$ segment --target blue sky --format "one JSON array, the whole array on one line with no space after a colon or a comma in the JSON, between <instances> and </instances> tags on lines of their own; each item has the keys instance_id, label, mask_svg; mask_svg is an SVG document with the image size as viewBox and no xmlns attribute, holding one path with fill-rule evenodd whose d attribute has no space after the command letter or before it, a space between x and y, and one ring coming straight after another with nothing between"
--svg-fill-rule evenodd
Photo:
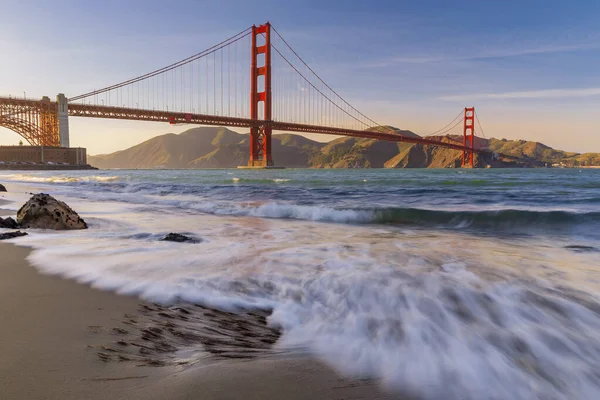
<instances>
[{"instance_id":1,"label":"blue sky","mask_svg":"<svg viewBox=\"0 0 600 400\"><path fill-rule=\"evenodd\" d=\"M261 1L117 1L5 1L0 14L0 93L31 97L52 96L63 91L68 97L112 84L166 65L202 50L251 25L270 21L317 72L349 101L375 120L424 134L432 132L449 122L464 106L476 105L486 137L537 140L557 148L579 152L600 151L600 1L399 1ZM181 131L188 128L149 123L79 119L71 118L72 144L88 148L88 153L95 154L121 149L158 134ZM13 144L20 139L15 133L1 129L0 144Z\"/></svg>"}]
</instances>

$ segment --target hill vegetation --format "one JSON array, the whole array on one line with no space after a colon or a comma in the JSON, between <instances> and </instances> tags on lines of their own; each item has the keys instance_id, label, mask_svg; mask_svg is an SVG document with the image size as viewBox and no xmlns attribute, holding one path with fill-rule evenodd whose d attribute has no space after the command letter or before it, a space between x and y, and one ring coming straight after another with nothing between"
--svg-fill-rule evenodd
<instances>
[{"instance_id":1,"label":"hill vegetation","mask_svg":"<svg viewBox=\"0 0 600 400\"><path fill-rule=\"evenodd\" d=\"M460 168L462 153L455 150L419 144L379 141L374 139L346 137L338 138L326 143L317 142L299 135L289 134L277 134L272 137L273 152L276 165L291 167L332 168ZM248 135L237 133L223 127L197 127L179 134L166 134L153 138L128 149L105 155L89 156L88 163L99 168L151 169L158 168L184 169L189 168L232 168L247 164L249 140ZM492 151L514 157L517 161L511 160L495 161L476 157L475 161L480 166L579 166L600 165L600 153L577 154L553 149L541 143L521 140L515 141L503 139L478 139L477 146L488 148ZM394 130L400 134L411 137L419 137L415 133L391 127L383 127L378 129ZM462 142L460 137L444 136L436 139L451 142Z\"/></svg>"}]
</instances>

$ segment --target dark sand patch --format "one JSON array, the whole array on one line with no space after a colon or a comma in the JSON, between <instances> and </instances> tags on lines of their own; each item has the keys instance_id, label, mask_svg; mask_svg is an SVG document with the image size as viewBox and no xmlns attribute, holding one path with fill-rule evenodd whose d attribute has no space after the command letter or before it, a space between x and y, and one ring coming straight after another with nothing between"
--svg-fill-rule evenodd
<instances>
[{"instance_id":1,"label":"dark sand patch","mask_svg":"<svg viewBox=\"0 0 600 400\"><path fill-rule=\"evenodd\" d=\"M95 333L107 332L114 336L114 341L95 348L98 356L102 361L130 361L140 365L164 366L169 365L191 365L210 358L219 359L249 359L272 354L272 348L281 334L280 330L268 326L266 321L271 312L267 310L240 310L236 312L230 312L189 304L180 304L168 307L156 304L140 303L137 315L125 314L120 325L111 328L98 326L88 327Z\"/></svg>"}]
</instances>

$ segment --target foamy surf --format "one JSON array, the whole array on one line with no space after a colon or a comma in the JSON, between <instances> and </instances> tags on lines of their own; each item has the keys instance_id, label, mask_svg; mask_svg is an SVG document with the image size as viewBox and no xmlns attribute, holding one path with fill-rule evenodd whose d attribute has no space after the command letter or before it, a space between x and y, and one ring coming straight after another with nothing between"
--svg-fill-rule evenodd
<instances>
[{"instance_id":1,"label":"foamy surf","mask_svg":"<svg viewBox=\"0 0 600 400\"><path fill-rule=\"evenodd\" d=\"M38 183L67 183L90 182L97 182L101 183L106 182L116 182L123 179L123 177L115 176L71 176L65 175L47 176L41 175L19 174L13 174L11 175L4 175L3 178L16 181Z\"/></svg>"},{"instance_id":2,"label":"foamy surf","mask_svg":"<svg viewBox=\"0 0 600 400\"><path fill-rule=\"evenodd\" d=\"M233 310L238 307L274 309L269 323L283 328L284 334L278 346L285 348L306 348L343 373L353 376L379 378L395 390L430 399L538 398L552 395L556 398L588 398L600 388L593 375L600 367L600 341L595 333L600 329L597 298L538 279L514 279L510 271L495 270L493 279L486 277L487 269L474 266L483 264L485 257L463 258L450 262L447 255L454 243L452 237L436 237L437 254L430 255L424 250L426 239L419 237L387 238L341 227L316 230L304 225L277 224L269 226L238 225L238 221L203 221L211 227L203 231L206 242L199 245L162 244L148 239L116 240L93 228L90 239L71 234L27 238L29 244L37 248L29 259L41 272L60 275L99 288L167 304L180 301ZM525 264L536 269L536 255L520 252ZM496 251L503 247L487 243L478 250ZM402 256L390 251L397 243L405 248ZM501 260L487 260L487 265L501 264ZM377 245L363 244L376 239ZM223 222L230 228L216 227Z\"/></svg>"}]
</instances>

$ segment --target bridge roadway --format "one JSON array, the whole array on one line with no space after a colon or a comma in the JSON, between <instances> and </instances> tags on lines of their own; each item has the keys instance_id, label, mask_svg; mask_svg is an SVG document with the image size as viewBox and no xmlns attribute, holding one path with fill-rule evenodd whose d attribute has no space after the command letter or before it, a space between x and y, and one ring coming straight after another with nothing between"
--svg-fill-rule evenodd
<instances>
[{"instance_id":1,"label":"bridge roadway","mask_svg":"<svg viewBox=\"0 0 600 400\"><path fill-rule=\"evenodd\" d=\"M366 130L358 130L274 121L267 121L232 117L165 111L148 110L118 107L102 106L85 104L69 103L69 116L97 118L132 120L190 124L221 126L247 128L263 126L269 124L273 130L290 132L323 134L375 139L398 142L417 143L442 147L462 151L471 151L482 154L492 154L486 149L472 149L458 143L444 142L432 139L411 137L391 132L374 132Z\"/></svg>"}]
</instances>

